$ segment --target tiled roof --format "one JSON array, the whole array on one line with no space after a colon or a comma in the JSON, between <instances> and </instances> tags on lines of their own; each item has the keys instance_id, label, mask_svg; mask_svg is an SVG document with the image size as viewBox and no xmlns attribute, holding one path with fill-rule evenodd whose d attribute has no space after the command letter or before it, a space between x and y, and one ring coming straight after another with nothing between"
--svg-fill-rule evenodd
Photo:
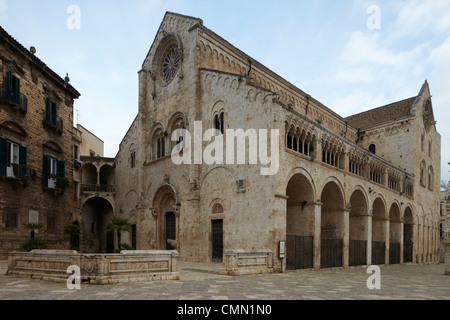
<instances>
[{"instance_id":1,"label":"tiled roof","mask_svg":"<svg viewBox=\"0 0 450 320\"><path fill-rule=\"evenodd\" d=\"M386 122L394 120L403 118L411 115L411 110L414 103L417 97L414 97L407 99L384 106L364 112L345 118L348 123L356 128L365 128L369 127Z\"/></svg>"}]
</instances>

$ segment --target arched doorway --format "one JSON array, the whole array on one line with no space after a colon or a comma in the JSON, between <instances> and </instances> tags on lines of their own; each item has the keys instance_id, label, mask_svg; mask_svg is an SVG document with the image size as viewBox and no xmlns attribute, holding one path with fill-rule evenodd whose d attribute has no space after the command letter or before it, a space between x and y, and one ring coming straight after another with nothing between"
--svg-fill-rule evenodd
<instances>
[{"instance_id":1,"label":"arched doorway","mask_svg":"<svg viewBox=\"0 0 450 320\"><path fill-rule=\"evenodd\" d=\"M414 227L413 216L412 211L410 207L405 208L404 217L403 242L404 240L403 249L403 261L406 262L413 262L413 225Z\"/></svg>"},{"instance_id":2,"label":"arched doorway","mask_svg":"<svg viewBox=\"0 0 450 320\"><path fill-rule=\"evenodd\" d=\"M104 198L100 197L94 197L87 200L82 207L82 225L84 245L83 250L89 253L98 253L113 252L114 248L114 235L110 233L106 232L106 226L110 221L112 219L114 210L110 202Z\"/></svg>"},{"instance_id":3,"label":"arched doorway","mask_svg":"<svg viewBox=\"0 0 450 320\"><path fill-rule=\"evenodd\" d=\"M287 216L286 221L286 269L301 269L313 267L313 247L314 225L314 195L312 186L309 180L302 174L296 174L290 180L287 186L286 194L288 198L286 212Z\"/></svg>"},{"instance_id":4,"label":"arched doorway","mask_svg":"<svg viewBox=\"0 0 450 320\"><path fill-rule=\"evenodd\" d=\"M179 211L180 207L176 200L175 191L169 186L163 186L156 192L153 203L155 210L156 208L157 213L154 217L155 221L155 231L154 238L157 244L157 247L162 250L179 250Z\"/></svg>"},{"instance_id":5,"label":"arched doorway","mask_svg":"<svg viewBox=\"0 0 450 320\"><path fill-rule=\"evenodd\" d=\"M372 212L372 264L386 264L386 221L387 223L385 205L381 198L377 198L373 203Z\"/></svg>"},{"instance_id":6,"label":"arched doorway","mask_svg":"<svg viewBox=\"0 0 450 320\"><path fill-rule=\"evenodd\" d=\"M401 261L401 250L402 226L400 216L400 209L397 203L394 202L391 206L389 213L389 218L390 222L389 229L389 264L399 264Z\"/></svg>"},{"instance_id":7,"label":"arched doorway","mask_svg":"<svg viewBox=\"0 0 450 320\"><path fill-rule=\"evenodd\" d=\"M350 208L349 231L349 265L363 265L367 264L367 244L368 232L367 234L368 226L368 206L366 198L364 194L361 190L355 190L350 199L351 208Z\"/></svg>"},{"instance_id":8,"label":"arched doorway","mask_svg":"<svg viewBox=\"0 0 450 320\"><path fill-rule=\"evenodd\" d=\"M322 204L321 217L321 268L338 267L343 266L343 255L345 231L345 224L344 195L337 183L333 181L329 181L322 190L321 200Z\"/></svg>"}]
</instances>

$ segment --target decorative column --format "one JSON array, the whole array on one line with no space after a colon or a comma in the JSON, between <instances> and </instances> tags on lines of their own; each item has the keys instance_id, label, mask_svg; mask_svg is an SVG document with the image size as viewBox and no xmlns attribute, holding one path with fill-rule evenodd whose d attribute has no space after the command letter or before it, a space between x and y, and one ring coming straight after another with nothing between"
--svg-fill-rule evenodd
<instances>
[{"instance_id":1,"label":"decorative column","mask_svg":"<svg viewBox=\"0 0 450 320\"><path fill-rule=\"evenodd\" d=\"M445 269L444 274L450 276L450 239L446 239L443 243L443 244L445 248Z\"/></svg>"},{"instance_id":2,"label":"decorative column","mask_svg":"<svg viewBox=\"0 0 450 320\"><path fill-rule=\"evenodd\" d=\"M385 220L385 264L387 265L389 264L390 246L390 220L391 219L387 218Z\"/></svg>"},{"instance_id":3,"label":"decorative column","mask_svg":"<svg viewBox=\"0 0 450 320\"><path fill-rule=\"evenodd\" d=\"M313 233L314 231L313 238L313 266L315 270L319 270L321 265L321 208L323 204L320 200L320 199L315 202L314 207L314 218L313 229L314 227Z\"/></svg>"},{"instance_id":4,"label":"decorative column","mask_svg":"<svg viewBox=\"0 0 450 320\"><path fill-rule=\"evenodd\" d=\"M344 226L343 237L343 253L342 260L343 258L342 264L345 269L349 266L349 241L350 223L349 219L350 215L350 204L348 204L347 208L344 209L343 214L343 222Z\"/></svg>"},{"instance_id":5,"label":"decorative column","mask_svg":"<svg viewBox=\"0 0 450 320\"><path fill-rule=\"evenodd\" d=\"M366 232L367 232L366 237L367 241L366 250L366 264L368 265L372 265L372 225L373 209L370 209L367 214L366 219L366 227L367 225Z\"/></svg>"}]
</instances>

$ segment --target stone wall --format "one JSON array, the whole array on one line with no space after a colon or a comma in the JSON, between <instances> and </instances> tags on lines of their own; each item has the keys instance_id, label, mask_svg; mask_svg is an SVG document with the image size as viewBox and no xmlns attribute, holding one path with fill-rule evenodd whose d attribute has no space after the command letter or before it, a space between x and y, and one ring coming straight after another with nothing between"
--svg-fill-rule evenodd
<instances>
[{"instance_id":1,"label":"stone wall","mask_svg":"<svg viewBox=\"0 0 450 320\"><path fill-rule=\"evenodd\" d=\"M123 251L119 254L79 254L75 251L65 250L33 250L29 253L15 252L9 253L7 275L20 276L52 281L66 281L71 274L66 273L69 266L79 266L81 281L93 284L110 284L122 282L134 282L164 280L179 280L178 263L179 254L175 251Z\"/></svg>"},{"instance_id":2,"label":"stone wall","mask_svg":"<svg viewBox=\"0 0 450 320\"><path fill-rule=\"evenodd\" d=\"M72 182L64 191L43 187L43 155L48 155L65 162L65 177L72 181L73 173L73 100L78 98L79 94L68 82L57 75L41 61L18 43L3 30L1 30L0 79L0 85L4 87L6 83L6 75L9 70L12 75L20 80L20 92L27 100L27 109L21 108L5 100L2 93L0 112L0 137L8 139L27 148L26 159L27 171L35 173L29 175L25 184L22 180L0 177L0 256L5 257L5 253L10 250L17 250L23 240L29 238L29 233L22 225L31 221L30 216L35 217L34 222L39 222L44 226L36 236L46 240L51 247L64 249L68 247L68 237L63 236L63 225L72 223L71 216L78 210L74 204L73 187ZM48 125L44 120L46 111L46 98L50 99L57 104L57 116L59 121L57 126ZM7 215L16 215L16 221L13 226L6 226Z\"/></svg>"}]
</instances>

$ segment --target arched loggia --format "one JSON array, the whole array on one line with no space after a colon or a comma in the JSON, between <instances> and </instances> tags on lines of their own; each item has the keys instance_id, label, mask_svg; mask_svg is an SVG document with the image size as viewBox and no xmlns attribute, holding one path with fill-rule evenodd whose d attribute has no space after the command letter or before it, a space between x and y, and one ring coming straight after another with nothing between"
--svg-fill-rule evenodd
<instances>
[{"instance_id":1,"label":"arched loggia","mask_svg":"<svg viewBox=\"0 0 450 320\"><path fill-rule=\"evenodd\" d=\"M344 206L344 196L340 188L336 182L330 181L325 186L322 191L321 200L322 204L321 217L321 268L338 267L343 266L343 255L344 245L346 213Z\"/></svg>"},{"instance_id":2,"label":"arched loggia","mask_svg":"<svg viewBox=\"0 0 450 320\"><path fill-rule=\"evenodd\" d=\"M286 194L288 198L287 200L286 239L286 267L289 269L296 269L313 268L313 262L314 210L314 195L312 186L309 180L302 174L296 174L290 180L287 186Z\"/></svg>"}]
</instances>

